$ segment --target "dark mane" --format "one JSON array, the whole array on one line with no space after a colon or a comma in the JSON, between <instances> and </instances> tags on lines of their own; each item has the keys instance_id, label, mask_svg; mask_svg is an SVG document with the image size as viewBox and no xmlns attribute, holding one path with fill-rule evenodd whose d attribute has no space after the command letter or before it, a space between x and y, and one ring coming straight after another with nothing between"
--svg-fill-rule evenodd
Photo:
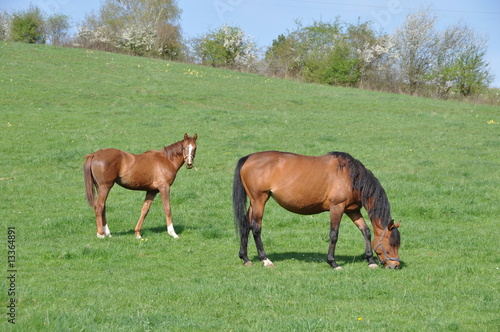
<instances>
[{"instance_id":1,"label":"dark mane","mask_svg":"<svg viewBox=\"0 0 500 332\"><path fill-rule=\"evenodd\" d=\"M184 141L179 141L177 142L172 144L166 147L164 147L164 152L168 159L172 159L177 155L182 154L182 142Z\"/></svg>"},{"instance_id":2,"label":"dark mane","mask_svg":"<svg viewBox=\"0 0 500 332\"><path fill-rule=\"evenodd\" d=\"M350 155L350 154L342 152L330 152L329 154L338 159L339 159L339 168L348 167L353 189L360 192L361 200L362 205L367 211L371 220L379 219L383 228L387 227L392 219L390 212L390 205L385 191L378 180L371 171L366 168L361 162Z\"/></svg>"}]
</instances>

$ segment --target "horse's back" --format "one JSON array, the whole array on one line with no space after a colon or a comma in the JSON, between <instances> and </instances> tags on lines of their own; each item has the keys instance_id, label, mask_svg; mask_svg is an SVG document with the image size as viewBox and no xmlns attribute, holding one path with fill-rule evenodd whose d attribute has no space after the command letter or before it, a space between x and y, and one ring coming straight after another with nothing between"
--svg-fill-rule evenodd
<instances>
[{"instance_id":1,"label":"horse's back","mask_svg":"<svg viewBox=\"0 0 500 332\"><path fill-rule=\"evenodd\" d=\"M118 149L110 148L105 148L97 151L87 157L87 158L92 157L94 162L104 163L109 165L111 164L130 165L138 163L142 163L149 164L154 161L157 157L157 151L148 151L141 154L135 154L124 151Z\"/></svg>"},{"instance_id":2,"label":"horse's back","mask_svg":"<svg viewBox=\"0 0 500 332\"><path fill-rule=\"evenodd\" d=\"M95 160L103 160L116 159L122 156L122 154L127 152L112 148L104 148L106 149L102 149L98 150L90 155L91 157L92 155Z\"/></svg>"},{"instance_id":3,"label":"horse's back","mask_svg":"<svg viewBox=\"0 0 500 332\"><path fill-rule=\"evenodd\" d=\"M308 156L285 152L271 151L254 153L250 155L242 168L242 173L248 173L249 175L255 173L260 173L259 176L270 177L276 181L282 181L285 179L296 179L300 178L319 181L319 180L329 176L338 169L336 160L329 155L319 156Z\"/></svg>"}]
</instances>

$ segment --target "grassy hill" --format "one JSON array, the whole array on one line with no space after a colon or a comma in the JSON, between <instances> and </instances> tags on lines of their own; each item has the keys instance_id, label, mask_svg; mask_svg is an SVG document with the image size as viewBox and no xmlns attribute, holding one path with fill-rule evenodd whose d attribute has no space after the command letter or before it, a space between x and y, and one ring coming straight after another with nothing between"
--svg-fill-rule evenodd
<instances>
[{"instance_id":1,"label":"grassy hill","mask_svg":"<svg viewBox=\"0 0 500 332\"><path fill-rule=\"evenodd\" d=\"M202 330L225 331L354 331L495 331L499 328L499 288L500 196L500 108L308 84L198 66L86 50L2 42L0 48L0 178L1 221L4 234L3 260L7 264L8 227L15 227L15 295L9 295L9 274L4 267L0 305L6 310L11 298L16 298L16 325L9 324L7 314L0 322L0 330L11 328L26 331L195 331ZM402 220L402 271L370 270L363 260L363 237L347 217L342 222L336 254L343 271L333 271L326 262L329 226L328 215L301 216L288 213L271 201L267 205L263 229L264 246L277 268L244 267L237 255L239 247L233 224L231 200L232 175L237 160L248 153L273 149L317 156L334 150L349 152L372 170L386 190L395 220ZM101 148L112 147L135 153L159 149L182 138L184 133L199 134L195 170L180 169L172 191L172 209L179 240L167 236L160 198L156 200L143 226L143 241L132 235L145 194L114 187L109 197L107 214L113 238L96 239L94 214L85 201L82 168L85 155ZM249 256L257 261L255 246L250 240Z\"/></svg>"}]
</instances>

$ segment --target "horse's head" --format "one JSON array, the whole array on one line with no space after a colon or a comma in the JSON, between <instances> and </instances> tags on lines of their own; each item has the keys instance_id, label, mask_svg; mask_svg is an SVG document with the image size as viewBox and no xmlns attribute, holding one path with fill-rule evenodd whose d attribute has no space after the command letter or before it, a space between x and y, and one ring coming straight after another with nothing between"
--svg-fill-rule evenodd
<instances>
[{"instance_id":1,"label":"horse's head","mask_svg":"<svg viewBox=\"0 0 500 332\"><path fill-rule=\"evenodd\" d=\"M196 133L193 137L189 137L187 133L185 133L183 141L182 140L183 154L184 162L186 163L186 167L189 169L193 168L193 165L196 152L196 145L197 135Z\"/></svg>"},{"instance_id":2,"label":"horse's head","mask_svg":"<svg viewBox=\"0 0 500 332\"><path fill-rule=\"evenodd\" d=\"M400 234L398 228L400 225L399 221L396 225L392 219L386 228L382 229L374 228L375 234L374 240L372 245L374 250L379 258L381 264L390 269L400 269L400 260L398 254L398 250L400 243Z\"/></svg>"}]
</instances>

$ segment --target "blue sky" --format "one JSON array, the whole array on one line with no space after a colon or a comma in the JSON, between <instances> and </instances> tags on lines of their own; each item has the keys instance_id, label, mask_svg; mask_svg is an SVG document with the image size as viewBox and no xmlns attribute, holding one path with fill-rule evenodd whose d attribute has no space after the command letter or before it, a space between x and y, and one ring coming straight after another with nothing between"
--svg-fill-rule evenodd
<instances>
[{"instance_id":1,"label":"blue sky","mask_svg":"<svg viewBox=\"0 0 500 332\"><path fill-rule=\"evenodd\" d=\"M186 38L197 37L224 24L239 26L245 33L254 37L257 44L261 47L268 47L277 36L295 28L295 20L300 19L306 25L316 20L328 21L333 20L338 16L345 22L354 24L358 21L372 21L377 28L387 33L391 33L404 22L407 14L432 4L431 9L437 16L440 30L461 19L478 32L489 36L487 59L495 76L494 87L500 87L500 0L490 0L461 1L453 0L297 0L177 0L182 11L180 24ZM15 11L27 9L30 3L38 7L48 14L64 14L71 17L73 25L77 25L85 19L85 15L100 8L101 0L0 0L0 10Z\"/></svg>"}]
</instances>

